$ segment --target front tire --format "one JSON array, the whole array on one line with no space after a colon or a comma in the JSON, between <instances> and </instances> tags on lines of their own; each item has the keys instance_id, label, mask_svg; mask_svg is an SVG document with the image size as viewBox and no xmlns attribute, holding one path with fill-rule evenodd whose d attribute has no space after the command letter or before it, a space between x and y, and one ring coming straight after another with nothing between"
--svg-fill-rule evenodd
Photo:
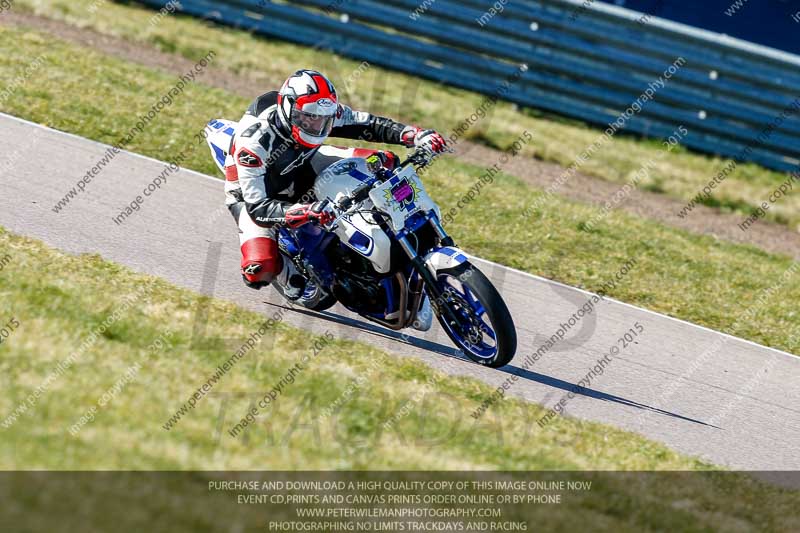
<instances>
[{"instance_id":1,"label":"front tire","mask_svg":"<svg viewBox=\"0 0 800 533\"><path fill-rule=\"evenodd\" d=\"M459 319L458 323L451 324L445 313L437 313L438 320L450 338L469 358L477 363L494 368L502 367L509 363L515 355L517 344L516 332L512 317L502 297L487 277L478 269L470 263L463 263L456 267L437 271L437 282L443 293L441 304L450 307Z\"/></svg>"}]
</instances>

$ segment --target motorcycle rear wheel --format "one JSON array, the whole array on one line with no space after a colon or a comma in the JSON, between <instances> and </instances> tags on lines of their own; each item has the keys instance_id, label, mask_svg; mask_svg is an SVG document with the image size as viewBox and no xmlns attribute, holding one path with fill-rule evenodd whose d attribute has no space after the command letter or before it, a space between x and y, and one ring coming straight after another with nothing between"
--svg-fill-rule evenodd
<instances>
[{"instance_id":1,"label":"motorcycle rear wheel","mask_svg":"<svg viewBox=\"0 0 800 533\"><path fill-rule=\"evenodd\" d=\"M292 301L292 303L313 311L321 312L332 307L337 303L337 299L332 295L326 293L316 286L312 286L312 290L307 290L301 297L296 300ZM286 299L283 289L278 283L272 283L279 294Z\"/></svg>"}]
</instances>

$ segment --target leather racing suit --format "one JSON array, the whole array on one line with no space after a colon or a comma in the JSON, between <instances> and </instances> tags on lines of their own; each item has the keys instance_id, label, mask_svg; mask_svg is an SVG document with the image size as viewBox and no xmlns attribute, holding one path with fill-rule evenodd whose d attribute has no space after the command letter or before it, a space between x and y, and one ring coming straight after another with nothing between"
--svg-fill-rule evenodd
<instances>
[{"instance_id":1,"label":"leather racing suit","mask_svg":"<svg viewBox=\"0 0 800 533\"><path fill-rule=\"evenodd\" d=\"M248 286L259 288L268 284L285 269L277 247L275 222L284 217L288 208L298 203L310 203L315 201L312 188L316 177L323 169L342 158L370 156L377 153L389 169L398 159L391 152L354 148L341 148L325 145L314 148L305 147L295 141L278 116L277 107L278 92L268 92L258 97L248 108L237 127L226 160L225 170L226 180L225 186L226 204L238 225L242 258L241 263L243 279ZM412 146L419 128L404 125L390 119L355 110L339 103L330 137Z\"/></svg>"}]
</instances>

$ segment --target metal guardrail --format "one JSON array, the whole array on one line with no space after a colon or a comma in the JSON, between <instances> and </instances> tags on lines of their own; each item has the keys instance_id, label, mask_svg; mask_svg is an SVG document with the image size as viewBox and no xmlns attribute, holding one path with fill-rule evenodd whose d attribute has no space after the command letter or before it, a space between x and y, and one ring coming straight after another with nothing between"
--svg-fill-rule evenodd
<instances>
[{"instance_id":1,"label":"metal guardrail","mask_svg":"<svg viewBox=\"0 0 800 533\"><path fill-rule=\"evenodd\" d=\"M623 6L628 9L652 14L665 19L712 31L795 54L800 54L800 42L797 38L798 24L800 20L800 4L793 0L761 0L757 1L741 0L704 0L696 2L688 2L684 0L597 0L611 6Z\"/></svg>"},{"instance_id":2,"label":"metal guardrail","mask_svg":"<svg viewBox=\"0 0 800 533\"><path fill-rule=\"evenodd\" d=\"M617 120L680 57L684 62L665 85L624 121L623 131L650 137L668 138L681 124L689 130L681 143L699 151L757 163L776 170L795 171L800 165L800 57L658 19L640 20L642 14L602 4L588 5L583 0L512 0L493 2L486 0L297 0L289 3L264 0L235 0L229 1L181 0L181 12L295 43L329 49L346 56L454 86L495 96L504 80L516 79L501 98L520 105L542 109L605 127ZM145 0L146 4L161 8L166 2ZM493 6L498 13L486 19Z\"/></svg>"}]
</instances>

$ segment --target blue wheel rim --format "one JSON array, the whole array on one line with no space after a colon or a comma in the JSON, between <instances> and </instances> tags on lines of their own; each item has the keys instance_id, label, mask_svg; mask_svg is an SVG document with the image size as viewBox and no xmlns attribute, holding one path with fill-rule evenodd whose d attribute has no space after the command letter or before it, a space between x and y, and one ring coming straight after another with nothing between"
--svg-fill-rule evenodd
<instances>
[{"instance_id":1,"label":"blue wheel rim","mask_svg":"<svg viewBox=\"0 0 800 533\"><path fill-rule=\"evenodd\" d=\"M317 288L311 281L307 281L306 286L303 293L300 298L300 299L308 301L316 294Z\"/></svg>"},{"instance_id":2,"label":"blue wheel rim","mask_svg":"<svg viewBox=\"0 0 800 533\"><path fill-rule=\"evenodd\" d=\"M456 301L459 305L457 309L452 309L461 320L461 328L452 328L445 317L442 321L444 327L449 332L461 349L481 359L493 359L498 353L497 337L484 306L467 286L455 277L448 274L439 275L440 288L455 296ZM468 338L460 330L467 324L472 335ZM457 281L459 286L454 285L451 281Z\"/></svg>"}]
</instances>

